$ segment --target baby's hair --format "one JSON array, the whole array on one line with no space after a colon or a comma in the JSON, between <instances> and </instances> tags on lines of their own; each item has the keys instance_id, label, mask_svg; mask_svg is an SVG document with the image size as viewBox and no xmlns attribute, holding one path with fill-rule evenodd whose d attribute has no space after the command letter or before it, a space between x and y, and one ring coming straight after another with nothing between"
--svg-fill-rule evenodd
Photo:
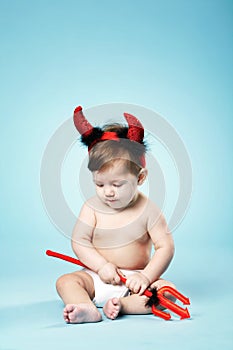
<instances>
[{"instance_id":1,"label":"baby's hair","mask_svg":"<svg viewBox=\"0 0 233 350\"><path fill-rule=\"evenodd\" d=\"M146 146L144 142L140 143L132 141L127 138L128 127L118 123L113 124L107 124L101 129L105 132L115 132L118 136L120 140L107 140L100 142L96 143L92 148L89 153L89 158L88 169L91 171L97 171L104 170L114 165L115 162L117 161L127 168L129 172L137 176L142 168L143 161L141 160L145 158Z\"/></svg>"},{"instance_id":2,"label":"baby's hair","mask_svg":"<svg viewBox=\"0 0 233 350\"><path fill-rule=\"evenodd\" d=\"M82 107L79 106L75 108L73 117L75 126L81 135L81 142L88 147L89 157L89 162L88 167L90 171L100 170L104 168L112 166L116 159L119 161L124 162L130 172L137 175L141 169L145 167L145 160L146 146L144 140L144 128L140 121L134 116L124 112L124 118L126 119L128 126L116 123L106 125L102 128L98 127L93 127L83 114Z\"/></svg>"}]
</instances>

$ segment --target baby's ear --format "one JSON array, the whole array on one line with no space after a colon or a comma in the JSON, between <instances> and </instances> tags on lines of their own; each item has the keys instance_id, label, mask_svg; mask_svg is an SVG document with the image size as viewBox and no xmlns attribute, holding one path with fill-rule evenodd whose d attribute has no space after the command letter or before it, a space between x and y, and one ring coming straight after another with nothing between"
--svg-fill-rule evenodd
<instances>
[{"instance_id":1,"label":"baby's ear","mask_svg":"<svg viewBox=\"0 0 233 350\"><path fill-rule=\"evenodd\" d=\"M138 175L138 185L142 185L146 179L146 178L148 174L148 170L146 168L142 168Z\"/></svg>"}]
</instances>

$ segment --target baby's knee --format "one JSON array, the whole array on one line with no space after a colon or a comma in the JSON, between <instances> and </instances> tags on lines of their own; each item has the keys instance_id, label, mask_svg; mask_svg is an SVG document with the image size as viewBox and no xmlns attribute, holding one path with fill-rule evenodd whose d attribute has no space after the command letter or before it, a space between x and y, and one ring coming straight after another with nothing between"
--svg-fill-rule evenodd
<instances>
[{"instance_id":1,"label":"baby's knee","mask_svg":"<svg viewBox=\"0 0 233 350\"><path fill-rule=\"evenodd\" d=\"M173 289L177 289L174 283L173 283L169 281L167 281L163 279L160 279L158 280L151 285L151 288L154 289L154 288L158 290L157 291L163 287L172 287ZM165 291L164 294L164 296L172 301L174 301L177 299L170 293L168 292L170 291Z\"/></svg>"},{"instance_id":2,"label":"baby's knee","mask_svg":"<svg viewBox=\"0 0 233 350\"><path fill-rule=\"evenodd\" d=\"M73 283L77 283L81 285L83 284L83 282L81 276L78 276L78 274L70 273L69 274L65 274L59 277L56 282L56 287L58 292Z\"/></svg>"},{"instance_id":3,"label":"baby's knee","mask_svg":"<svg viewBox=\"0 0 233 350\"><path fill-rule=\"evenodd\" d=\"M151 284L153 285L149 286L152 288L156 288L158 290L163 287L171 287L175 289L176 289L176 288L175 284L169 281L162 279L160 279L158 280Z\"/></svg>"},{"instance_id":4,"label":"baby's knee","mask_svg":"<svg viewBox=\"0 0 233 350\"><path fill-rule=\"evenodd\" d=\"M169 284L166 284L169 286L173 288L173 289L177 289L175 284L169 281Z\"/></svg>"},{"instance_id":5,"label":"baby's knee","mask_svg":"<svg viewBox=\"0 0 233 350\"><path fill-rule=\"evenodd\" d=\"M66 285L69 279L69 275L71 274L66 274L61 276L57 279L56 284L56 288L58 292Z\"/></svg>"},{"instance_id":6,"label":"baby's knee","mask_svg":"<svg viewBox=\"0 0 233 350\"><path fill-rule=\"evenodd\" d=\"M176 300L176 297L168 291L165 291L164 295L165 297L173 302L177 301ZM169 282L164 285L165 288L166 286L171 287L176 290L177 289L174 283L173 283L169 281Z\"/></svg>"}]
</instances>

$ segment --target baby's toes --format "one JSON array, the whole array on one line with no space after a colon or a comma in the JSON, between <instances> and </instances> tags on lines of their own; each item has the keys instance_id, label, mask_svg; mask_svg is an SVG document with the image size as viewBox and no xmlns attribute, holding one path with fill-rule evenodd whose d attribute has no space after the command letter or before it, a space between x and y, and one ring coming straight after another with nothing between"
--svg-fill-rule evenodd
<instances>
[{"instance_id":1,"label":"baby's toes","mask_svg":"<svg viewBox=\"0 0 233 350\"><path fill-rule=\"evenodd\" d=\"M70 319L68 317L64 317L64 319L66 323L70 323Z\"/></svg>"},{"instance_id":2,"label":"baby's toes","mask_svg":"<svg viewBox=\"0 0 233 350\"><path fill-rule=\"evenodd\" d=\"M66 312L63 313L64 320L68 323L70 321L68 315L68 313Z\"/></svg>"},{"instance_id":3,"label":"baby's toes","mask_svg":"<svg viewBox=\"0 0 233 350\"><path fill-rule=\"evenodd\" d=\"M118 306L114 308L112 314L115 316L113 317L117 317L119 313L120 309L120 307Z\"/></svg>"},{"instance_id":4,"label":"baby's toes","mask_svg":"<svg viewBox=\"0 0 233 350\"><path fill-rule=\"evenodd\" d=\"M111 300L113 305L116 306L120 304L120 302L118 298L114 297L115 298L111 298L113 299Z\"/></svg>"},{"instance_id":5,"label":"baby's toes","mask_svg":"<svg viewBox=\"0 0 233 350\"><path fill-rule=\"evenodd\" d=\"M111 313L111 319L113 319L117 318L118 315L120 310L120 306L118 305L114 307Z\"/></svg>"},{"instance_id":6,"label":"baby's toes","mask_svg":"<svg viewBox=\"0 0 233 350\"><path fill-rule=\"evenodd\" d=\"M75 305L71 304L67 304L64 309L64 312L69 313L73 311L75 307Z\"/></svg>"},{"instance_id":7,"label":"baby's toes","mask_svg":"<svg viewBox=\"0 0 233 350\"><path fill-rule=\"evenodd\" d=\"M115 319L116 318L115 314L117 314L113 311L109 312L110 313L106 316L109 317L111 319Z\"/></svg>"},{"instance_id":8,"label":"baby's toes","mask_svg":"<svg viewBox=\"0 0 233 350\"><path fill-rule=\"evenodd\" d=\"M113 311L111 316L113 316L110 318L115 319L118 315L119 311Z\"/></svg>"}]
</instances>

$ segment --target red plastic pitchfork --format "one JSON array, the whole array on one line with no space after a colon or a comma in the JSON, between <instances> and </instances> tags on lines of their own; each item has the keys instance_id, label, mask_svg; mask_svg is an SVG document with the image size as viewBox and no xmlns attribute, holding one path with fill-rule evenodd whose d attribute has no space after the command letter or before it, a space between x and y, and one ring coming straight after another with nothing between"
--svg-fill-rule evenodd
<instances>
[{"instance_id":1,"label":"red plastic pitchfork","mask_svg":"<svg viewBox=\"0 0 233 350\"><path fill-rule=\"evenodd\" d=\"M181 319L191 318L189 312L187 308L183 308L174 303L170 300L165 297L165 292L169 293L179 300L185 305L190 305L189 299L175 289L169 286L165 286L160 288L157 292L153 291L146 289L143 294L144 295L153 300L153 298L158 300L158 302L152 304L152 310L153 314L157 316L166 320L170 320L171 316L169 313L157 309L156 306L159 305L168 309L180 316L180 320ZM84 267L86 267L81 261L75 258L62 254L49 250L47 250L46 253L49 256L55 257ZM124 283L126 283L126 278L119 274L120 279ZM157 293L155 297L155 292Z\"/></svg>"}]
</instances>

